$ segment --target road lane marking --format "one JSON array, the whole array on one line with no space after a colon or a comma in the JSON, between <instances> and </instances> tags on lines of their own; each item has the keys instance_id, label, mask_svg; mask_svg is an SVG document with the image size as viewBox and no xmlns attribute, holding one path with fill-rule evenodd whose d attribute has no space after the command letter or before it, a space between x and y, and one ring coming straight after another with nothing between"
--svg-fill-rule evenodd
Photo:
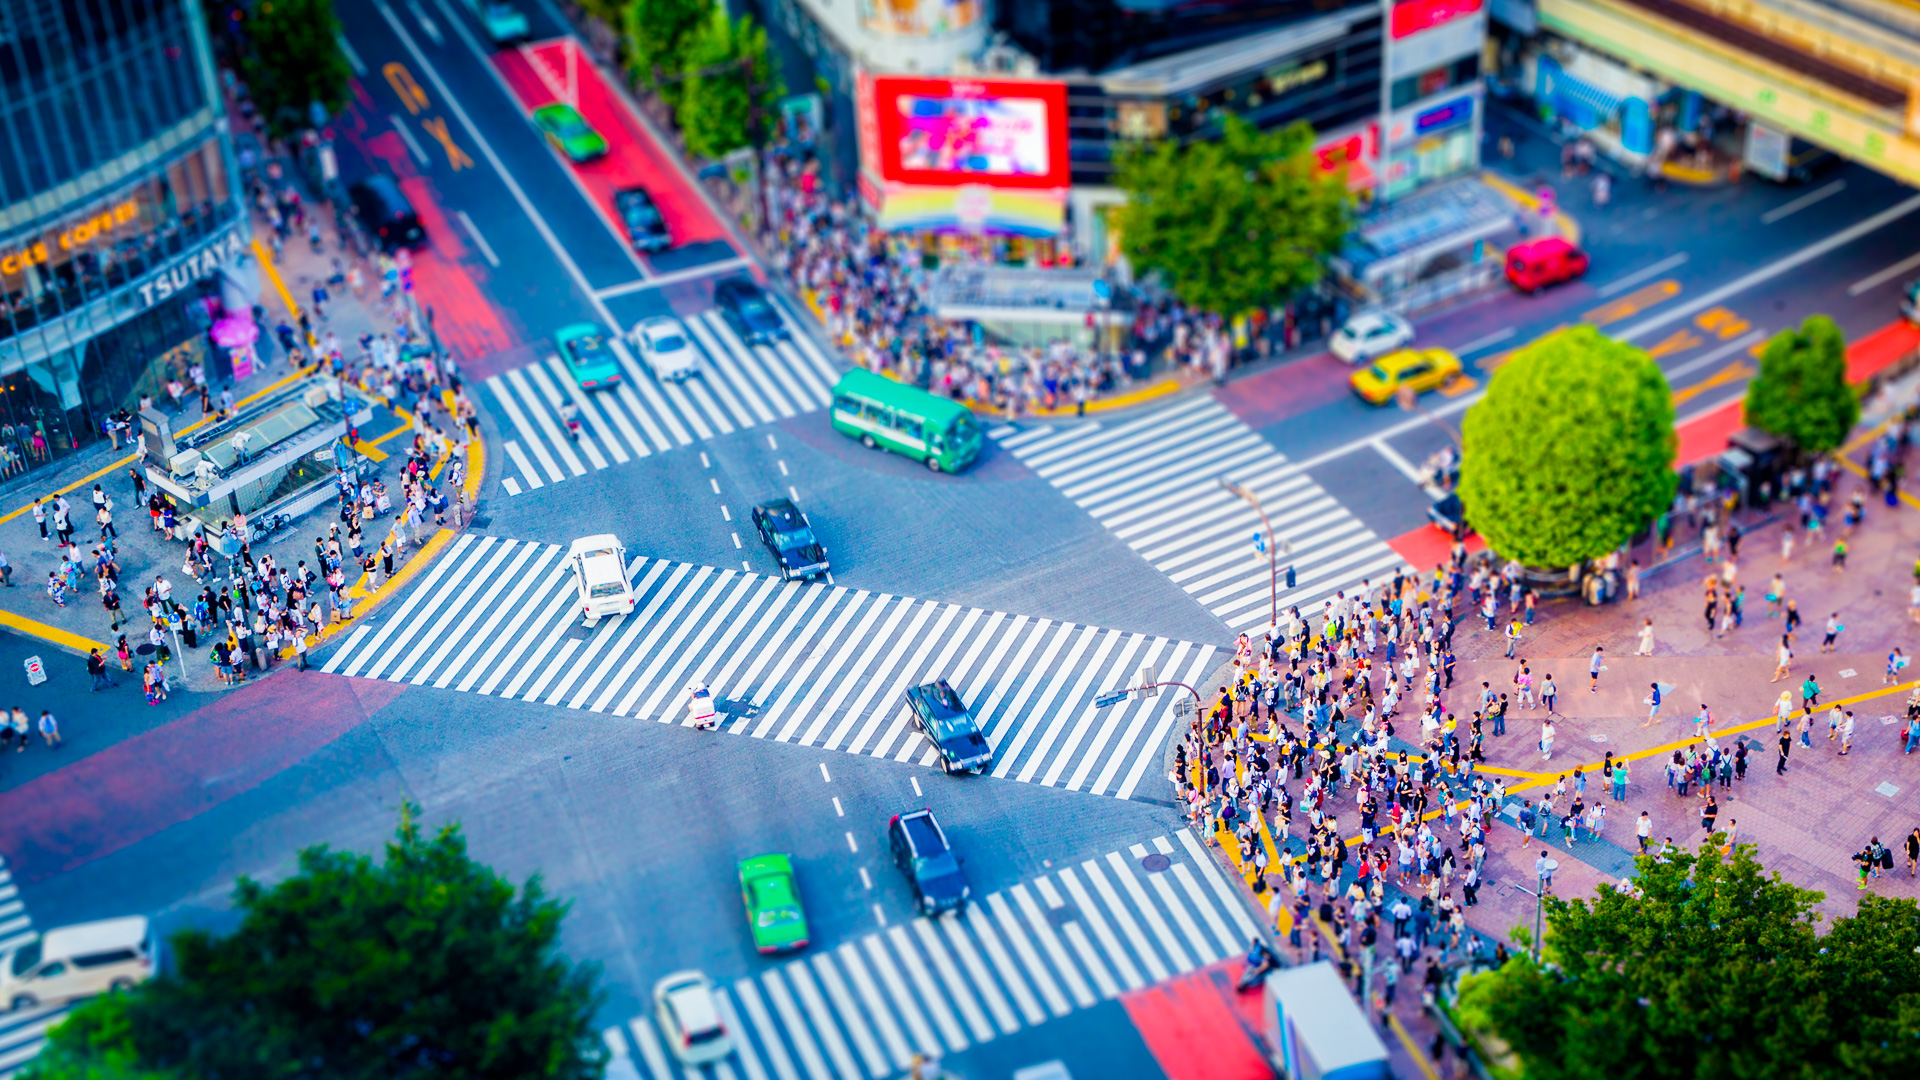
<instances>
[{"instance_id":1,"label":"road lane marking","mask_svg":"<svg viewBox=\"0 0 1920 1080\"><path fill-rule=\"evenodd\" d=\"M1756 369L1744 361L1737 361L1702 381L1673 394L1673 402L1677 406L1706 391L1756 374Z\"/></svg>"},{"instance_id":2,"label":"road lane marking","mask_svg":"<svg viewBox=\"0 0 1920 1080\"><path fill-rule=\"evenodd\" d=\"M1644 286L1615 300L1585 313L1582 317L1583 322L1598 326L1602 326L1623 320L1678 295L1682 287L1678 281L1667 279Z\"/></svg>"},{"instance_id":3,"label":"road lane marking","mask_svg":"<svg viewBox=\"0 0 1920 1080\"><path fill-rule=\"evenodd\" d=\"M596 311L605 326L614 327L619 325L605 305L593 293L593 288L543 216L459 101L449 90L446 83L388 4L378 1L376 6L410 55L425 73L449 108L467 131L570 278ZM518 100L463 26L456 22L453 27L495 79L502 92L517 106Z\"/></svg>"},{"instance_id":4,"label":"road lane marking","mask_svg":"<svg viewBox=\"0 0 1920 1080\"><path fill-rule=\"evenodd\" d=\"M1455 349L1456 356L1464 358L1471 354L1500 343L1514 336L1517 332L1516 328L1510 326Z\"/></svg>"},{"instance_id":5,"label":"road lane marking","mask_svg":"<svg viewBox=\"0 0 1920 1080\"><path fill-rule=\"evenodd\" d=\"M1756 330L1739 339L1667 371L1666 376L1670 384L1695 371L1710 366L1743 349L1749 349L1764 342L1768 338L1764 330Z\"/></svg>"},{"instance_id":6,"label":"road lane marking","mask_svg":"<svg viewBox=\"0 0 1920 1080\"><path fill-rule=\"evenodd\" d=\"M1693 348L1704 343L1705 339L1694 333L1691 329L1681 328L1661 341L1651 346L1646 350L1649 357L1656 360L1666 356Z\"/></svg>"},{"instance_id":7,"label":"road lane marking","mask_svg":"<svg viewBox=\"0 0 1920 1080\"><path fill-rule=\"evenodd\" d=\"M497 267L501 264L495 252L465 210L456 210L456 216L491 266Z\"/></svg>"},{"instance_id":8,"label":"road lane marking","mask_svg":"<svg viewBox=\"0 0 1920 1080\"><path fill-rule=\"evenodd\" d=\"M444 38L437 24L422 8L417 0L407 0L407 6L421 26L422 30L436 46L445 46Z\"/></svg>"},{"instance_id":9,"label":"road lane marking","mask_svg":"<svg viewBox=\"0 0 1920 1080\"><path fill-rule=\"evenodd\" d=\"M1603 298L1610 298L1642 282L1685 264L1690 258L1689 253L1681 252L1601 286L1596 289L1597 294Z\"/></svg>"},{"instance_id":10,"label":"road lane marking","mask_svg":"<svg viewBox=\"0 0 1920 1080\"><path fill-rule=\"evenodd\" d=\"M753 265L749 259L734 257L665 273L654 273L644 280L625 283L597 290L595 294L598 299L607 299L725 273L733 270L749 268Z\"/></svg>"},{"instance_id":11,"label":"road lane marking","mask_svg":"<svg viewBox=\"0 0 1920 1080\"><path fill-rule=\"evenodd\" d=\"M1371 445L1389 464L1417 486L1424 483L1423 478L1413 464L1383 439L1374 439Z\"/></svg>"},{"instance_id":12,"label":"road lane marking","mask_svg":"<svg viewBox=\"0 0 1920 1080\"><path fill-rule=\"evenodd\" d=\"M389 114L389 119L392 129L396 132L420 165L424 167L430 165L430 161L423 147L417 140L400 117L396 114Z\"/></svg>"},{"instance_id":13,"label":"road lane marking","mask_svg":"<svg viewBox=\"0 0 1920 1080\"><path fill-rule=\"evenodd\" d=\"M368 70L364 62L343 34L336 34L336 41L342 53L347 60L350 68L356 77L364 77Z\"/></svg>"},{"instance_id":14,"label":"road lane marking","mask_svg":"<svg viewBox=\"0 0 1920 1080\"><path fill-rule=\"evenodd\" d=\"M1857 296L1905 274L1916 267L1920 267L1920 255L1914 255L1851 285L1848 290L1849 297Z\"/></svg>"},{"instance_id":15,"label":"road lane marking","mask_svg":"<svg viewBox=\"0 0 1920 1080\"><path fill-rule=\"evenodd\" d=\"M1769 211L1761 216L1760 221L1764 224L1771 225L1799 211L1840 193L1845 190L1847 183L1843 178L1817 190L1801 196Z\"/></svg>"}]
</instances>

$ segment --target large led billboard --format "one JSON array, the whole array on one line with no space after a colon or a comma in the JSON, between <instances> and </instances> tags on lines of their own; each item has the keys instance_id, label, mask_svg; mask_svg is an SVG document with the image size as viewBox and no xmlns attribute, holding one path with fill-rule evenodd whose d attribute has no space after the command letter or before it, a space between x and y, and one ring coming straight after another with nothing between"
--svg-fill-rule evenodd
<instances>
[{"instance_id":1,"label":"large led billboard","mask_svg":"<svg viewBox=\"0 0 1920 1080\"><path fill-rule=\"evenodd\" d=\"M1066 89L1063 83L1021 80L880 77L871 78L872 145L881 178L888 181L925 186L981 185L1008 188L1064 188L1070 186L1066 122Z\"/></svg>"}]
</instances>

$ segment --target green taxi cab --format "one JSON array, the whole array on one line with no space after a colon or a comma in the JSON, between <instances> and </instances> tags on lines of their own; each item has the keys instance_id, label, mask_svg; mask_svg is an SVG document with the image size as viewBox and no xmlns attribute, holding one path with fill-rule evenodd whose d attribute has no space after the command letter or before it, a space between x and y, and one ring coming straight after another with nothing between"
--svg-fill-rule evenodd
<instances>
[{"instance_id":1,"label":"green taxi cab","mask_svg":"<svg viewBox=\"0 0 1920 1080\"><path fill-rule=\"evenodd\" d=\"M534 124L547 138L551 144L574 162L585 162L604 156L609 148L606 140L589 125L573 106L562 103L554 103L536 109L533 114Z\"/></svg>"},{"instance_id":2,"label":"green taxi cab","mask_svg":"<svg viewBox=\"0 0 1920 1080\"><path fill-rule=\"evenodd\" d=\"M555 341L560 356L569 373L581 388L587 390L609 389L618 385L622 378L618 358L609 345L605 331L596 322L567 325L556 332Z\"/></svg>"},{"instance_id":3,"label":"green taxi cab","mask_svg":"<svg viewBox=\"0 0 1920 1080\"><path fill-rule=\"evenodd\" d=\"M750 930L756 947L762 954L803 949L809 942L808 924L800 902L790 858L786 853L772 853L743 859L737 866Z\"/></svg>"}]
</instances>

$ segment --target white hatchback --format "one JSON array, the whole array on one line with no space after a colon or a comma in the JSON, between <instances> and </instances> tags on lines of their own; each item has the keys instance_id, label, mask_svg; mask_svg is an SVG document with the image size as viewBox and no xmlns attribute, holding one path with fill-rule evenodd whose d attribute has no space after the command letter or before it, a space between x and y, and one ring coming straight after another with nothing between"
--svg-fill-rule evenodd
<instances>
[{"instance_id":1,"label":"white hatchback","mask_svg":"<svg viewBox=\"0 0 1920 1080\"><path fill-rule=\"evenodd\" d=\"M48 931L0 956L0 1006L15 1010L41 1005L54 1005L116 989L129 988L153 976L158 945L146 916L131 916L63 927Z\"/></svg>"},{"instance_id":2,"label":"white hatchback","mask_svg":"<svg viewBox=\"0 0 1920 1080\"><path fill-rule=\"evenodd\" d=\"M617 538L609 533L576 539L569 549L568 559L573 571L584 624L591 628L604 616L623 616L630 613L635 605L634 593L627 574L625 552Z\"/></svg>"},{"instance_id":3,"label":"white hatchback","mask_svg":"<svg viewBox=\"0 0 1920 1080\"><path fill-rule=\"evenodd\" d=\"M631 336L650 370L658 379L679 381L698 373L698 354L690 342L687 331L677 319L666 316L648 318L635 326Z\"/></svg>"},{"instance_id":4,"label":"white hatchback","mask_svg":"<svg viewBox=\"0 0 1920 1080\"><path fill-rule=\"evenodd\" d=\"M672 1052L685 1064L697 1065L720 1061L732 1053L731 1039L717 1006L712 983L703 973L695 970L684 970L667 975L656 983L653 993L657 1020Z\"/></svg>"},{"instance_id":5,"label":"white hatchback","mask_svg":"<svg viewBox=\"0 0 1920 1080\"><path fill-rule=\"evenodd\" d=\"M1334 356L1348 363L1356 364L1372 360L1402 348L1411 343L1415 335L1413 326L1399 315L1385 311L1369 311L1353 314L1332 336L1328 346Z\"/></svg>"}]
</instances>

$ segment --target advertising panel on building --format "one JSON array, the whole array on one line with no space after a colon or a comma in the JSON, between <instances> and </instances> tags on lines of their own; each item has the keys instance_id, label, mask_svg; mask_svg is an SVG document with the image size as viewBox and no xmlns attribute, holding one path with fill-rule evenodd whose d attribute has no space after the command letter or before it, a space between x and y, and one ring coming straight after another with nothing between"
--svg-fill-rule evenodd
<instances>
[{"instance_id":1,"label":"advertising panel on building","mask_svg":"<svg viewBox=\"0 0 1920 1080\"><path fill-rule=\"evenodd\" d=\"M862 188L869 201L877 201L882 225L892 230L997 232L1029 236L1051 236L1059 233L1071 174L1067 143L1065 83L1039 80L915 78L861 75L858 90L863 171L873 176Z\"/></svg>"}]
</instances>

